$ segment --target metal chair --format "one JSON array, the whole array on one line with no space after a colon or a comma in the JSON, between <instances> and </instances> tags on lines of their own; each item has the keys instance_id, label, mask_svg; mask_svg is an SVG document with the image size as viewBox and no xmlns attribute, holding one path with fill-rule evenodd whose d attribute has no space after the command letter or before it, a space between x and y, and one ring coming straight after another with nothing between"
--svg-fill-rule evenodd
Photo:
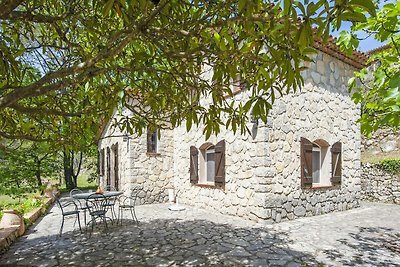
<instances>
[{"instance_id":1,"label":"metal chair","mask_svg":"<svg viewBox=\"0 0 400 267\"><path fill-rule=\"evenodd\" d=\"M107 203L105 204L108 209L110 210L111 214L112 221L116 220L117 218L117 216L115 210L115 205L117 201L117 197L109 197ZM117 191L114 186L108 185L105 188L106 191Z\"/></svg>"},{"instance_id":2,"label":"metal chair","mask_svg":"<svg viewBox=\"0 0 400 267\"><path fill-rule=\"evenodd\" d=\"M81 233L82 233L82 229L81 227L79 214L80 212L77 205L74 200L68 200L62 203L59 200L55 195L54 197L56 200L57 204L61 210L62 216L62 223L60 229L60 236L62 235L62 231L64 224L64 218L68 216L72 216L72 215L76 216L74 224L74 227L77 219L79 227Z\"/></svg>"},{"instance_id":3,"label":"metal chair","mask_svg":"<svg viewBox=\"0 0 400 267\"><path fill-rule=\"evenodd\" d=\"M118 207L118 218L117 225L119 221L120 222L122 226L123 211L125 210L129 210L131 214L132 220L138 224L139 222L136 216L135 208L136 202L137 197L140 192L140 188L135 188L131 191L130 195L124 195L126 194L121 195L118 199L119 204Z\"/></svg>"},{"instance_id":4,"label":"metal chair","mask_svg":"<svg viewBox=\"0 0 400 267\"><path fill-rule=\"evenodd\" d=\"M86 226L86 214L87 208L85 202L78 199L75 199L75 200L79 205L80 210L82 210L84 214L84 223ZM75 188L70 191L70 197L73 198L73 195L83 193L83 191L79 189Z\"/></svg>"},{"instance_id":5,"label":"metal chair","mask_svg":"<svg viewBox=\"0 0 400 267\"><path fill-rule=\"evenodd\" d=\"M107 210L107 205L108 199L102 194L96 193L92 193L94 194L89 195L87 199L86 200L86 204L90 217L91 215L91 220L87 223L89 224L90 222L91 226L91 232L93 232L94 227L97 223L97 221L102 221L105 225L106 231L108 232L107 218L108 219L112 220L110 218L106 216Z\"/></svg>"}]
</instances>

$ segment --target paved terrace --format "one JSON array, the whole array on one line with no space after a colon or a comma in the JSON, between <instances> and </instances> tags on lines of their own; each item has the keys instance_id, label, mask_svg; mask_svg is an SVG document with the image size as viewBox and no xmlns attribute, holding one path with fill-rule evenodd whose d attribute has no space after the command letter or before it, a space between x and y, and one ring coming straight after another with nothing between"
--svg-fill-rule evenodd
<instances>
[{"instance_id":1,"label":"paved terrace","mask_svg":"<svg viewBox=\"0 0 400 267\"><path fill-rule=\"evenodd\" d=\"M104 233L101 227L96 229L90 239L88 234L81 234L78 230L72 231L73 219L69 218L64 228L65 232L61 238L57 235L61 218L58 207L54 206L47 215L31 228L28 233L13 244L8 252L0 257L0 265L5 266L178 266L290 266L400 266L400 255L397 242L400 236L400 206L385 204L364 203L361 208L265 226L230 216L225 216L187 206L185 211L169 211L168 204L146 205L136 208L140 224L136 225L129 221L125 221L123 226L112 225L108 234Z\"/></svg>"}]
</instances>

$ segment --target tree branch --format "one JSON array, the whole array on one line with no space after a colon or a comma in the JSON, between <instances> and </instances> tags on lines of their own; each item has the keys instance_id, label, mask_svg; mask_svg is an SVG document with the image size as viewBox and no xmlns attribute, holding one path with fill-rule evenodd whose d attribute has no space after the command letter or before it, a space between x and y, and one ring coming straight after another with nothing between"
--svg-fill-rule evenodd
<instances>
[{"instance_id":1,"label":"tree branch","mask_svg":"<svg viewBox=\"0 0 400 267\"><path fill-rule=\"evenodd\" d=\"M68 17L71 13L70 12L63 14L60 16L52 16L40 14L32 14L31 12L21 11L13 11L9 13L2 16L0 12L0 19L12 21L26 21L40 23L53 23L57 21L63 20Z\"/></svg>"},{"instance_id":2,"label":"tree branch","mask_svg":"<svg viewBox=\"0 0 400 267\"><path fill-rule=\"evenodd\" d=\"M67 117L80 116L84 113L82 112L67 112L54 109L41 108L35 107L26 107L15 103L15 104L10 105L9 107L19 112L26 114L37 114L35 113L43 114L48 114L53 115Z\"/></svg>"},{"instance_id":3,"label":"tree branch","mask_svg":"<svg viewBox=\"0 0 400 267\"><path fill-rule=\"evenodd\" d=\"M15 8L23 2L23 0L3 0L0 4L1 7L0 12L0 18L3 18L4 16L8 16Z\"/></svg>"}]
</instances>

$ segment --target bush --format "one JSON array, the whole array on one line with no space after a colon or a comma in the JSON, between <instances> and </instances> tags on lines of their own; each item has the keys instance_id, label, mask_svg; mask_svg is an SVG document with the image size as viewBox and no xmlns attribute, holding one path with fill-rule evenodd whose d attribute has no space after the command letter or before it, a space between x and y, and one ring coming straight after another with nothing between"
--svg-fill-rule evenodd
<instances>
[{"instance_id":1,"label":"bush","mask_svg":"<svg viewBox=\"0 0 400 267\"><path fill-rule=\"evenodd\" d=\"M0 208L1 210L6 209L13 209L15 210L21 214L25 214L32 210L33 209L42 205L42 198L38 198L33 195L34 194L28 194L30 195L26 195L21 199L17 202L11 201L4 201L0 202Z\"/></svg>"},{"instance_id":2,"label":"bush","mask_svg":"<svg viewBox=\"0 0 400 267\"><path fill-rule=\"evenodd\" d=\"M382 170L386 171L390 173L396 174L400 174L400 159L385 159L376 164L377 167Z\"/></svg>"}]
</instances>

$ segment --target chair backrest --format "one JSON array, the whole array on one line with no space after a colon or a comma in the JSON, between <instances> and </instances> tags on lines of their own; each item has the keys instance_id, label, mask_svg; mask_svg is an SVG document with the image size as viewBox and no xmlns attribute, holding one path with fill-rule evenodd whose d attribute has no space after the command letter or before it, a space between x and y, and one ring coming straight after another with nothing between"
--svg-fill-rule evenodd
<instances>
[{"instance_id":1,"label":"chair backrest","mask_svg":"<svg viewBox=\"0 0 400 267\"><path fill-rule=\"evenodd\" d=\"M108 201L106 197L102 194L96 193L92 193L94 194L89 195L87 199L86 200L86 206L89 211L90 214L100 211L102 211L106 212L107 210L107 205Z\"/></svg>"},{"instance_id":2,"label":"chair backrest","mask_svg":"<svg viewBox=\"0 0 400 267\"><path fill-rule=\"evenodd\" d=\"M82 190L75 188L76 189L72 189L70 192L70 197L71 197L75 194L83 193L82 192Z\"/></svg>"}]
</instances>

